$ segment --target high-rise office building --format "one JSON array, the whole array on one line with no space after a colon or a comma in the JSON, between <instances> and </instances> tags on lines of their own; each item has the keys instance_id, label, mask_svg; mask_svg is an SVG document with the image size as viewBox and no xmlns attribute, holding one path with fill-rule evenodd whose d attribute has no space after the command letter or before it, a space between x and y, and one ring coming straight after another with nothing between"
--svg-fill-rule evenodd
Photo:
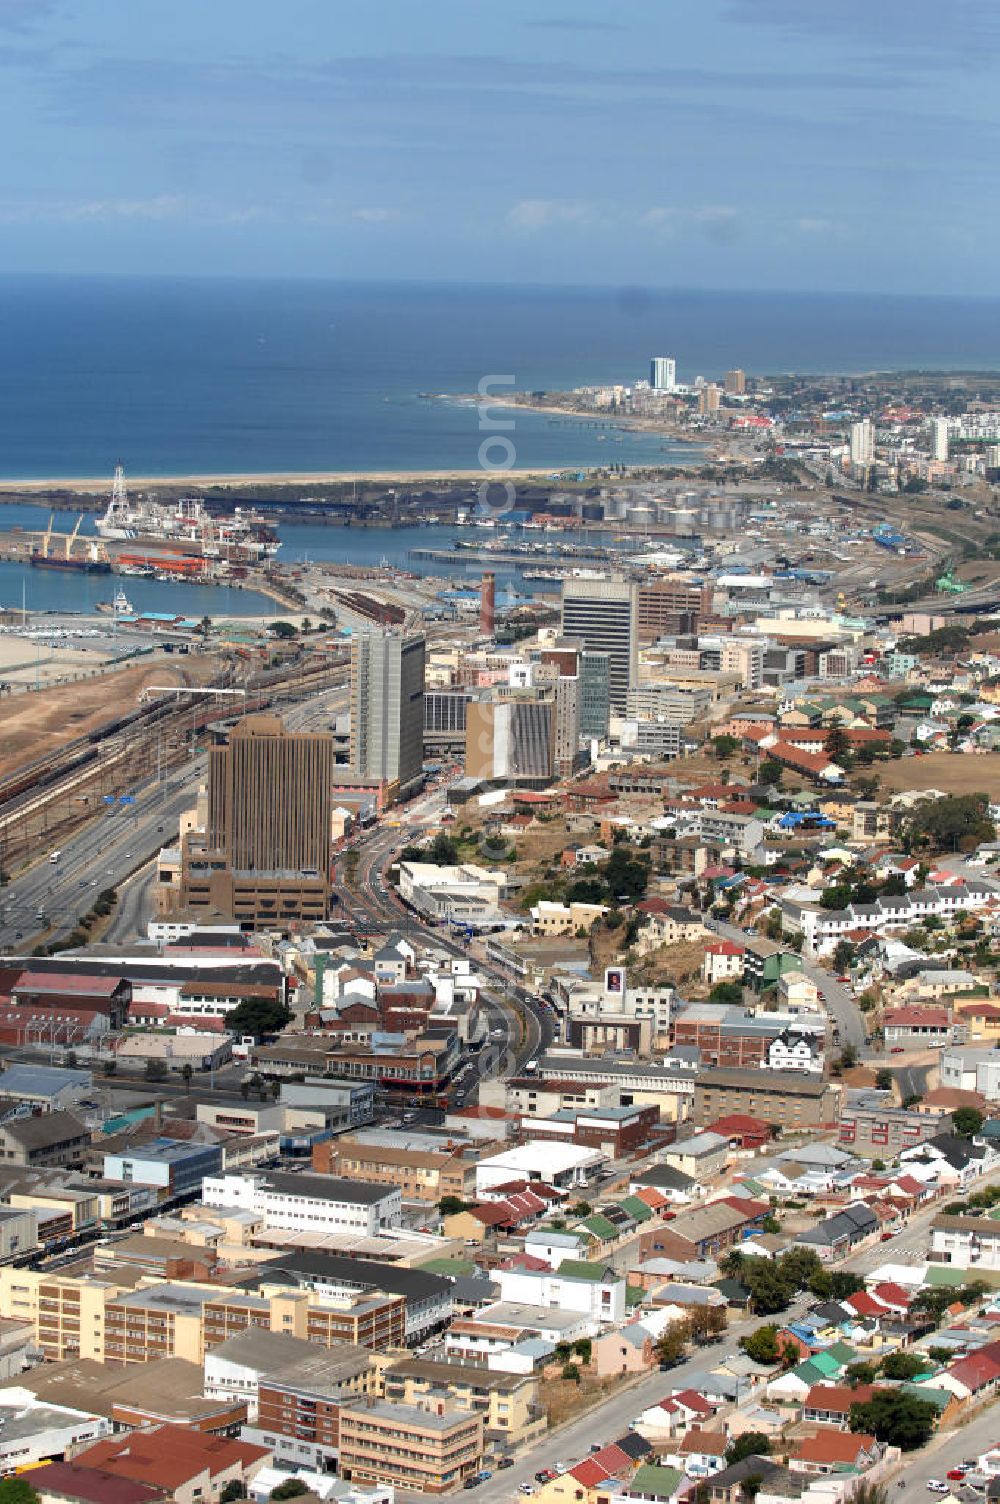
<instances>
[{"instance_id":1,"label":"high-rise office building","mask_svg":"<svg viewBox=\"0 0 1000 1504\"><path fill-rule=\"evenodd\" d=\"M852 466L866 466L872 464L875 456L874 427L870 419L864 419L851 424L849 457Z\"/></svg>"},{"instance_id":2,"label":"high-rise office building","mask_svg":"<svg viewBox=\"0 0 1000 1504\"><path fill-rule=\"evenodd\" d=\"M742 369L736 368L725 373L724 380L724 389L727 394L743 396L746 392L746 378L745 373Z\"/></svg>"},{"instance_id":3,"label":"high-rise office building","mask_svg":"<svg viewBox=\"0 0 1000 1504\"><path fill-rule=\"evenodd\" d=\"M943 417L934 417L931 422L931 456L934 461L947 461L949 454L949 426L948 419Z\"/></svg>"},{"instance_id":4,"label":"high-rise office building","mask_svg":"<svg viewBox=\"0 0 1000 1504\"><path fill-rule=\"evenodd\" d=\"M719 411L721 402L721 395L720 388L714 383L708 383L700 389L698 396L698 407L699 415L710 415Z\"/></svg>"},{"instance_id":5,"label":"high-rise office building","mask_svg":"<svg viewBox=\"0 0 1000 1504\"><path fill-rule=\"evenodd\" d=\"M664 636L696 632L700 622L711 616L713 592L711 585L699 580L677 575L663 577L640 584L638 590L638 628L640 644L647 645L657 641Z\"/></svg>"},{"instance_id":6,"label":"high-rise office building","mask_svg":"<svg viewBox=\"0 0 1000 1504\"><path fill-rule=\"evenodd\" d=\"M563 581L561 627L563 635L581 639L586 650L607 653L609 658L609 698L611 709L618 712L623 710L630 685L636 680L638 669L638 634L637 587L633 582L611 579L571 579Z\"/></svg>"},{"instance_id":7,"label":"high-rise office building","mask_svg":"<svg viewBox=\"0 0 1000 1504\"><path fill-rule=\"evenodd\" d=\"M589 741L604 741L608 737L610 714L610 655L606 652L586 650L580 653L579 677L580 735Z\"/></svg>"},{"instance_id":8,"label":"high-rise office building","mask_svg":"<svg viewBox=\"0 0 1000 1504\"><path fill-rule=\"evenodd\" d=\"M351 766L358 776L392 786L398 794L420 777L423 761L425 642L423 636L407 636L397 631L368 630L358 632L352 642L351 703Z\"/></svg>"},{"instance_id":9,"label":"high-rise office building","mask_svg":"<svg viewBox=\"0 0 1000 1504\"><path fill-rule=\"evenodd\" d=\"M650 384L652 389L658 391L673 391L676 387L676 362L674 358L668 357L653 357L650 363Z\"/></svg>"},{"instance_id":10,"label":"high-rise office building","mask_svg":"<svg viewBox=\"0 0 1000 1504\"><path fill-rule=\"evenodd\" d=\"M539 686L494 686L470 702L467 709L465 770L467 777L525 785L551 781L554 770L556 703L554 686L547 684Z\"/></svg>"},{"instance_id":11,"label":"high-rise office building","mask_svg":"<svg viewBox=\"0 0 1000 1504\"><path fill-rule=\"evenodd\" d=\"M328 909L331 836L332 737L325 733L289 733L278 716L262 714L244 717L227 737L210 748L205 829L188 831L182 841L181 905L186 909L212 911L261 924L323 919Z\"/></svg>"}]
</instances>

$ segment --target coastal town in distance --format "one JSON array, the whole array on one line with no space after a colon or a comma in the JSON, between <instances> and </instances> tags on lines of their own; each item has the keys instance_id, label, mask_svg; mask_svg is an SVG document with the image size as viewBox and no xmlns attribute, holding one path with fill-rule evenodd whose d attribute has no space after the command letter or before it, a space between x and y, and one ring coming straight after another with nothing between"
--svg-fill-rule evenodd
<instances>
[{"instance_id":1,"label":"coastal town in distance","mask_svg":"<svg viewBox=\"0 0 1000 1504\"><path fill-rule=\"evenodd\" d=\"M601 461L549 471L516 464L423 473L130 477L0 483L0 942L0 1504L402 1503L431 1494L581 1504L909 1504L931 1492L969 1504L1000 1498L1000 376L971 372L794 376L730 369L689 376L680 350L621 385L424 396L469 409L515 453L523 420L601 446Z\"/></svg>"}]
</instances>

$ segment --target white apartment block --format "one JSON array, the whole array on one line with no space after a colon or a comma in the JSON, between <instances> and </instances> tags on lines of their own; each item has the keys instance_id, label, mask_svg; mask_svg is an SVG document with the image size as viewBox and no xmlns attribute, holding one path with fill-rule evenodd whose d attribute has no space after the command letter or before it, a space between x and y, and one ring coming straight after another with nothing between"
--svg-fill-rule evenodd
<instances>
[{"instance_id":1,"label":"white apartment block","mask_svg":"<svg viewBox=\"0 0 1000 1504\"><path fill-rule=\"evenodd\" d=\"M211 1208L236 1208L262 1216L267 1229L305 1230L329 1233L350 1233L371 1236L400 1225L402 1213L402 1195L399 1188L329 1176L274 1171L257 1175L227 1175L203 1178L202 1203Z\"/></svg>"}]
</instances>

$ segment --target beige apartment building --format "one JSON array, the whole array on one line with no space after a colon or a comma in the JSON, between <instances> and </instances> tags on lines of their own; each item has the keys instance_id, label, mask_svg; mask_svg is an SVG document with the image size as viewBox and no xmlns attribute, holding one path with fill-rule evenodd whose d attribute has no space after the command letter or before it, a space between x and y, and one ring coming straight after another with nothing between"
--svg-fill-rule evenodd
<instances>
[{"instance_id":1,"label":"beige apartment building","mask_svg":"<svg viewBox=\"0 0 1000 1504\"><path fill-rule=\"evenodd\" d=\"M449 1195L465 1200L475 1197L475 1159L466 1157L462 1151L420 1151L365 1144L347 1136L319 1143L313 1150L313 1168L318 1172L400 1188L404 1198L432 1204Z\"/></svg>"},{"instance_id":2,"label":"beige apartment building","mask_svg":"<svg viewBox=\"0 0 1000 1504\"><path fill-rule=\"evenodd\" d=\"M42 1271L0 1267L0 1317L26 1321L33 1327L35 1340L49 1362L81 1357L112 1364L145 1363L162 1357L180 1357L200 1365L207 1350L252 1328L284 1333L329 1348L347 1342L378 1352L405 1346L406 1306L405 1297L375 1290L338 1302L322 1302L316 1292L266 1286L258 1295L222 1286L146 1278L127 1290L109 1279L51 1275Z\"/></svg>"},{"instance_id":3,"label":"beige apartment building","mask_svg":"<svg viewBox=\"0 0 1000 1504\"><path fill-rule=\"evenodd\" d=\"M416 1493L437 1494L452 1490L479 1469L483 1448L483 1416L458 1410L443 1413L413 1405L376 1401L343 1408L340 1414L339 1464L342 1478L355 1483L389 1483Z\"/></svg>"},{"instance_id":4,"label":"beige apartment building","mask_svg":"<svg viewBox=\"0 0 1000 1504\"><path fill-rule=\"evenodd\" d=\"M440 1361L405 1359L386 1370L384 1377L385 1398L402 1404L451 1408L482 1415L487 1439L499 1439L511 1447L524 1445L538 1438L547 1428L546 1413L537 1401L539 1380L535 1376L495 1372L483 1368Z\"/></svg>"}]
</instances>

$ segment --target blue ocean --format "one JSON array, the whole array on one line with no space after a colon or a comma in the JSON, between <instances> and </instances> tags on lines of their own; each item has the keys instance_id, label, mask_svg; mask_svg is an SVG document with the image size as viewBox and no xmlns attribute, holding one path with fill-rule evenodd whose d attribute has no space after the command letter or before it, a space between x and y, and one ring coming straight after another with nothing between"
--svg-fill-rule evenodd
<instances>
[{"instance_id":1,"label":"blue ocean","mask_svg":"<svg viewBox=\"0 0 1000 1504\"><path fill-rule=\"evenodd\" d=\"M482 437L475 408L420 395L474 392L481 378L509 376L518 388L550 389L644 377L652 354L674 355L682 381L740 366L754 373L920 368L996 368L1000 360L1000 300L836 295L353 284L329 282L19 277L0 278L0 478L108 476L119 457L129 473L158 474L475 469ZM511 437L518 465L545 468L671 460L679 451L656 435L626 435L519 411Z\"/></svg>"}]
</instances>

